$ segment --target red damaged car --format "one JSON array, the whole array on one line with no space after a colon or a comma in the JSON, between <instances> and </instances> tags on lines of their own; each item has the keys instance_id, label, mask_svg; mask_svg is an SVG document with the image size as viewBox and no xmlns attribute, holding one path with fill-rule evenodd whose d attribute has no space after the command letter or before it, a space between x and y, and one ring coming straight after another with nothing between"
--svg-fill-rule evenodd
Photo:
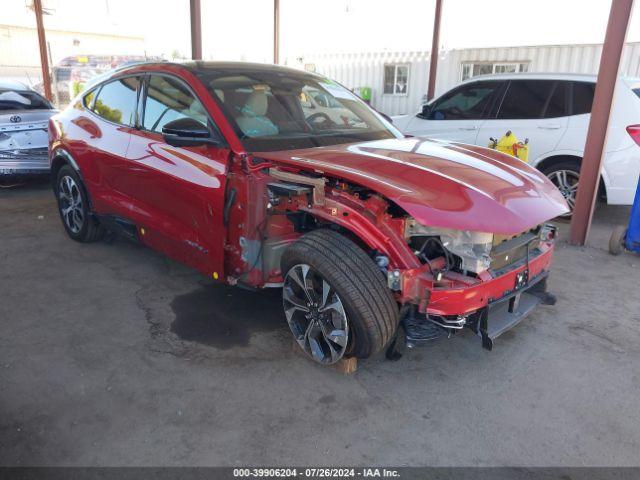
<instances>
[{"instance_id":1,"label":"red damaged car","mask_svg":"<svg viewBox=\"0 0 640 480\"><path fill-rule=\"evenodd\" d=\"M181 64L142 64L120 69L97 81L50 121L50 158L54 189L64 227L71 238L83 242L97 241L106 231L119 232L191 266L217 281L257 288L282 288L284 314L296 340L312 359L326 365L345 357L367 358L388 346L387 355L396 358L401 344L412 345L468 328L481 337L483 346L491 350L494 339L541 304L552 304L555 298L545 290L557 230L544 222L569 211L561 194L542 174L517 159L486 148L421 138L405 138L393 125L341 85L312 73L266 65L196 62Z\"/></svg>"}]
</instances>

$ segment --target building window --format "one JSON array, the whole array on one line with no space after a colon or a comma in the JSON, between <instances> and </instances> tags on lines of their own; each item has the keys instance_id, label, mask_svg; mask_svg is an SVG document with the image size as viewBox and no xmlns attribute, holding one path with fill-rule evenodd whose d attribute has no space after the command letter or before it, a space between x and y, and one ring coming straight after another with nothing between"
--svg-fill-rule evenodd
<instances>
[{"instance_id":1,"label":"building window","mask_svg":"<svg viewBox=\"0 0 640 480\"><path fill-rule=\"evenodd\" d=\"M521 73L529 71L529 62L466 62L462 64L462 75L461 80L463 81L476 76L498 73Z\"/></svg>"},{"instance_id":2,"label":"building window","mask_svg":"<svg viewBox=\"0 0 640 480\"><path fill-rule=\"evenodd\" d=\"M393 64L384 66L384 94L397 95L407 95L408 91L409 64Z\"/></svg>"}]
</instances>

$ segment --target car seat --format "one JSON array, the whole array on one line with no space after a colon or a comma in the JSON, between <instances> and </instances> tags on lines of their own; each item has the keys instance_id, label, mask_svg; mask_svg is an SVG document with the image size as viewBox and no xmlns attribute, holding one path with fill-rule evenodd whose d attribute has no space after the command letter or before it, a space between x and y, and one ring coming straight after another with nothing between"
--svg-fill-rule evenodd
<instances>
[{"instance_id":1,"label":"car seat","mask_svg":"<svg viewBox=\"0 0 640 480\"><path fill-rule=\"evenodd\" d=\"M240 109L241 115L236 118L236 122L244 134L249 137L255 137L272 135L276 135L279 131L275 124L266 116L268 105L268 100L266 91L262 90L254 90L249 96L244 106Z\"/></svg>"},{"instance_id":2,"label":"car seat","mask_svg":"<svg viewBox=\"0 0 640 480\"><path fill-rule=\"evenodd\" d=\"M203 106L198 99L194 99L191 103L188 110L184 113L188 116L196 120L204 125L207 125L207 115L205 110Z\"/></svg>"}]
</instances>

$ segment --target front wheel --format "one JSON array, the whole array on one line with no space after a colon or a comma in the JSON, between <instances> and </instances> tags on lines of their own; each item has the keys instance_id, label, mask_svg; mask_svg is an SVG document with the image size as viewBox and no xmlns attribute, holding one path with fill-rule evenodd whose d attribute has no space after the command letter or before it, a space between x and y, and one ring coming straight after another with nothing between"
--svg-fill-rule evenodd
<instances>
[{"instance_id":1,"label":"front wheel","mask_svg":"<svg viewBox=\"0 0 640 480\"><path fill-rule=\"evenodd\" d=\"M88 198L80 179L78 175L69 165L65 165L59 170L55 185L55 193L57 198L59 213L65 229L71 239L81 242L92 242L101 238L104 232L104 230L90 212Z\"/></svg>"},{"instance_id":2,"label":"front wheel","mask_svg":"<svg viewBox=\"0 0 640 480\"><path fill-rule=\"evenodd\" d=\"M382 273L366 253L350 240L334 231L323 229L306 234L288 248L283 255L281 264L285 277L283 288L283 304L287 321L298 344L313 360L321 364L332 364L347 356L366 358L381 351L394 335L398 324L398 307Z\"/></svg>"}]
</instances>

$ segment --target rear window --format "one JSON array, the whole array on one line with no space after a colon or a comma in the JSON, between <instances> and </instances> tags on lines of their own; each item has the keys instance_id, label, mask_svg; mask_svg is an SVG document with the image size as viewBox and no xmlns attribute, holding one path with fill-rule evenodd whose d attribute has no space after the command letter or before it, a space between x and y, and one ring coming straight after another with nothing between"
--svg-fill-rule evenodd
<instances>
[{"instance_id":1,"label":"rear window","mask_svg":"<svg viewBox=\"0 0 640 480\"><path fill-rule=\"evenodd\" d=\"M35 92L18 90L0 89L0 110L26 110L49 109L53 108L47 100Z\"/></svg>"},{"instance_id":2,"label":"rear window","mask_svg":"<svg viewBox=\"0 0 640 480\"><path fill-rule=\"evenodd\" d=\"M594 96L595 87L595 83L585 82L573 82L572 115L590 114Z\"/></svg>"},{"instance_id":3,"label":"rear window","mask_svg":"<svg viewBox=\"0 0 640 480\"><path fill-rule=\"evenodd\" d=\"M545 118L555 118L565 116L567 115L567 98L568 82L560 81L556 81L553 91L542 116Z\"/></svg>"},{"instance_id":4,"label":"rear window","mask_svg":"<svg viewBox=\"0 0 640 480\"><path fill-rule=\"evenodd\" d=\"M635 88L631 90L636 94L636 97L637 95L640 99L640 88Z\"/></svg>"},{"instance_id":5,"label":"rear window","mask_svg":"<svg viewBox=\"0 0 640 480\"><path fill-rule=\"evenodd\" d=\"M557 117L566 115L565 106L565 85L561 82L550 80L514 80L509 83L508 88L499 110L497 118L502 119L533 119Z\"/></svg>"}]
</instances>

